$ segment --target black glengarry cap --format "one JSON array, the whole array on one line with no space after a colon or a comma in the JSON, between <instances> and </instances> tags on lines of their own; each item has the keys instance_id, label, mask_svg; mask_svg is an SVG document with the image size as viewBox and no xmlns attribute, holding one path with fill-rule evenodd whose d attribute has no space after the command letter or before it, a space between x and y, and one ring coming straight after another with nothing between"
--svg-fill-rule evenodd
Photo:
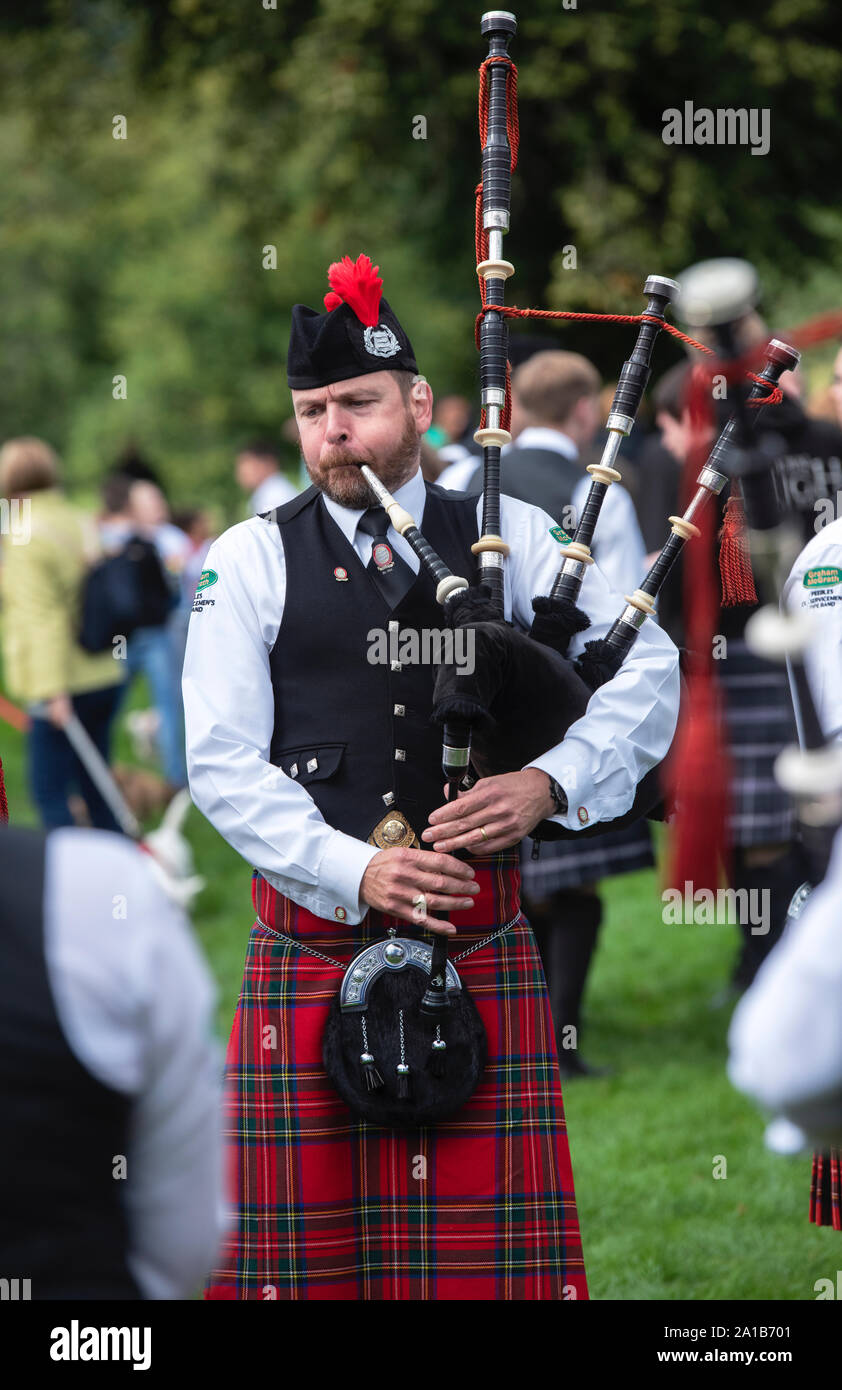
<instances>
[{"instance_id":1,"label":"black glengarry cap","mask_svg":"<svg viewBox=\"0 0 842 1390\"><path fill-rule=\"evenodd\" d=\"M299 303L293 307L287 366L288 385L292 389L312 389L366 374L386 370L402 370L417 374L418 369L412 345L388 303L382 296L382 283L378 266L373 266L368 256L360 254L354 264L347 255L329 267L328 278L332 290L325 296L326 313L321 313Z\"/></svg>"}]
</instances>

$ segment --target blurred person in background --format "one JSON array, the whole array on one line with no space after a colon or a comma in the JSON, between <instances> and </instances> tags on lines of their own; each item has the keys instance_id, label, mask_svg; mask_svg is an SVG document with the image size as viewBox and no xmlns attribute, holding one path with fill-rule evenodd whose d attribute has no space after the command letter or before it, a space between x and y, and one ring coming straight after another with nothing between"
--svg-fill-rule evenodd
<instances>
[{"instance_id":1,"label":"blurred person in background","mask_svg":"<svg viewBox=\"0 0 842 1390\"><path fill-rule=\"evenodd\" d=\"M182 597L188 596L191 601L203 568L207 552L215 536L213 525L209 513L201 508L187 508L173 514L173 524L187 537L190 547L185 558L182 570Z\"/></svg>"},{"instance_id":2,"label":"blurred person in background","mask_svg":"<svg viewBox=\"0 0 842 1390\"><path fill-rule=\"evenodd\" d=\"M782 665L764 660L750 650L744 638L745 625L756 604L739 604L721 608L717 628L719 658L715 667L723 695L728 750L732 768L729 834L733 855L731 886L769 903L768 930L754 935L748 922L740 921L741 945L728 988L714 998L720 1003L749 986L756 972L781 935L792 895L806 876L804 853L794 836L795 826L791 799L774 778L774 761L783 748L797 739L787 674ZM771 463L783 513L794 517L806 541L813 535L822 498L836 500L834 477L842 465L835 452L838 441L842 455L842 434L829 424L808 420L798 399L799 379L789 371L781 376L782 404L766 407L757 423L758 436L773 435L778 452ZM678 496L681 468L691 447L692 435L686 396L692 365L686 362L667 373L655 390L656 419L664 445L676 462L674 498ZM742 352L770 337L758 315L750 314L742 325L738 343ZM681 578L673 573L661 597L662 611L680 603ZM712 445L723 421L707 425L705 444ZM720 526L728 488L719 499ZM728 412L727 401L720 403L724 414Z\"/></svg>"},{"instance_id":3,"label":"blurred person in background","mask_svg":"<svg viewBox=\"0 0 842 1390\"><path fill-rule=\"evenodd\" d=\"M842 426L842 345L840 345L834 360L832 377L828 392L834 411L834 418L837 424Z\"/></svg>"},{"instance_id":4,"label":"blurred person in background","mask_svg":"<svg viewBox=\"0 0 842 1390\"><path fill-rule=\"evenodd\" d=\"M172 611L165 621L136 628L127 639L126 666L130 682L142 672L147 680L154 706L159 716L157 739L169 796L187 784L187 774L184 747L184 719L180 683L183 654L183 626L177 615L182 572L192 552L190 540L184 532L170 522L166 500L158 486L149 481L111 473L102 486L103 508L100 519L100 537L106 552L116 554L123 550L131 538L138 535L154 544L160 560L161 569L172 595Z\"/></svg>"},{"instance_id":5,"label":"blurred person in background","mask_svg":"<svg viewBox=\"0 0 842 1390\"><path fill-rule=\"evenodd\" d=\"M830 382L811 390L807 398L806 410L811 419L827 421L836 424L842 423L836 403L834 387Z\"/></svg>"},{"instance_id":6,"label":"blurred person in background","mask_svg":"<svg viewBox=\"0 0 842 1390\"><path fill-rule=\"evenodd\" d=\"M106 477L100 489L102 506L99 518L99 530L101 542L108 553L118 552L136 529L136 525L129 502L133 480L130 476L112 473Z\"/></svg>"},{"instance_id":7,"label":"blurred person in background","mask_svg":"<svg viewBox=\"0 0 842 1390\"><path fill-rule=\"evenodd\" d=\"M136 530L153 541L168 573L178 587L186 562L192 551L192 545L186 533L172 522L167 501L161 489L157 484L144 480L137 480L132 483L129 495L129 508Z\"/></svg>"},{"instance_id":8,"label":"blurred person in background","mask_svg":"<svg viewBox=\"0 0 842 1390\"><path fill-rule=\"evenodd\" d=\"M0 1103L7 1121L0 1159L0 1267L28 1282L31 1299L190 1299L213 1260L224 1229L222 1171L220 1058L211 1037L215 987L183 914L156 883L145 853L124 839L98 830L65 828L47 833L0 824ZM0 771L0 823L7 818Z\"/></svg>"},{"instance_id":9,"label":"blurred person in background","mask_svg":"<svg viewBox=\"0 0 842 1390\"><path fill-rule=\"evenodd\" d=\"M445 464L436 480L441 486L453 491L464 491L470 486L476 491L476 476L482 477L483 456L481 446L477 445L473 438L473 425L470 424L468 434L457 443L444 446L437 451ZM517 402L512 393L509 431L513 442L517 440L521 427L521 419ZM502 451L502 456L506 454L511 445L505 445ZM461 401L462 397L446 398ZM479 476L477 472L478 466L480 470Z\"/></svg>"},{"instance_id":10,"label":"blurred person in background","mask_svg":"<svg viewBox=\"0 0 842 1390\"><path fill-rule=\"evenodd\" d=\"M446 395L436 402L431 429L427 435L445 462L451 463L470 456L479 462L482 458L482 449L474 440L473 408L467 398L461 395Z\"/></svg>"},{"instance_id":11,"label":"blurred person in background","mask_svg":"<svg viewBox=\"0 0 842 1390\"><path fill-rule=\"evenodd\" d=\"M191 547L183 564L180 583L179 603L173 621L174 636L178 657L178 670L182 669L190 616L197 587L202 577L205 558L215 535L209 514L201 508L181 510L173 515L173 522L187 537Z\"/></svg>"},{"instance_id":12,"label":"blurred person in background","mask_svg":"<svg viewBox=\"0 0 842 1390\"><path fill-rule=\"evenodd\" d=\"M781 506L796 519L804 545L831 518L838 516L842 479L842 348L834 365L834 377L826 395L836 411L834 416L822 408L810 413L802 405L803 379L802 371L784 373L780 383L785 398L780 405L767 408L759 420L759 431L778 434L781 451L772 463ZM667 535L666 518L680 510L679 498L681 471L690 441L690 418L685 399L691 363L679 363L660 377L653 394L658 434L646 441L641 452L635 500L649 562L660 549ZM683 556L679 556L659 602L659 620L679 645L683 638L682 595ZM739 332L741 351L768 341L771 334L759 315L747 314ZM709 444L714 442L715 428L712 424L708 434Z\"/></svg>"},{"instance_id":13,"label":"blurred person in background","mask_svg":"<svg viewBox=\"0 0 842 1390\"><path fill-rule=\"evenodd\" d=\"M760 966L752 984L738 1004L730 1023L728 1076L735 1086L778 1117L768 1128L780 1123L780 1116L802 1133L801 1143L814 1145L808 1214L811 1222L842 1231L842 831L837 831L827 875L788 922L780 941Z\"/></svg>"},{"instance_id":14,"label":"blurred person in background","mask_svg":"<svg viewBox=\"0 0 842 1390\"><path fill-rule=\"evenodd\" d=\"M420 462L422 475L428 482L438 482L443 472L449 466L442 458L440 453L430 444L426 438L422 438L420 442Z\"/></svg>"},{"instance_id":15,"label":"blurred person in background","mask_svg":"<svg viewBox=\"0 0 842 1390\"><path fill-rule=\"evenodd\" d=\"M735 1011L729 1031L730 1057L728 1073L734 1085L804 1132L804 1137L816 1144L812 1165L809 1220L842 1231L842 831L836 830L826 876L806 896L807 884L792 903L781 941L759 968L754 982ZM799 554L783 587L782 606L794 616L807 616L815 630L804 658L816 714L828 745L842 741L842 518L820 529ZM794 680L792 694L800 725L804 726Z\"/></svg>"},{"instance_id":16,"label":"blurred person in background","mask_svg":"<svg viewBox=\"0 0 842 1390\"><path fill-rule=\"evenodd\" d=\"M237 454L235 462L235 472L237 483L243 491L249 493L249 508L251 514L256 515L270 510L290 500L297 495L297 490L281 471L280 451L271 440L256 440L243 447Z\"/></svg>"},{"instance_id":17,"label":"blurred person in background","mask_svg":"<svg viewBox=\"0 0 842 1390\"><path fill-rule=\"evenodd\" d=\"M27 544L16 544L12 536L4 537L0 583L5 681L10 695L28 706L31 720L27 749L30 794L43 824L49 829L74 825L68 794L81 793L93 827L119 830L112 813L77 756L62 727L73 712L106 760L110 760L111 729L124 684L125 664L108 652L89 654L77 641L83 580L88 566L101 556L95 523L66 499L59 486L59 460L49 444L32 436L9 440L0 450L0 494L29 504L31 533Z\"/></svg>"},{"instance_id":18,"label":"blurred person in background","mask_svg":"<svg viewBox=\"0 0 842 1390\"><path fill-rule=\"evenodd\" d=\"M771 434L777 436L779 451L773 455L772 467L780 509L797 522L803 544L807 544L817 531L839 515L839 506L842 501L842 429L834 422L809 416L803 404L804 374L801 368L782 374L779 384L784 401L764 410L758 423L758 435ZM764 320L753 310L736 323L734 331L736 348L742 353L760 350L772 335ZM842 374L842 356L840 352L833 372ZM831 393L838 409L839 393L832 382ZM706 330L699 330L700 342L708 341ZM719 403L723 413L727 410L727 401Z\"/></svg>"},{"instance_id":19,"label":"blurred person in background","mask_svg":"<svg viewBox=\"0 0 842 1390\"><path fill-rule=\"evenodd\" d=\"M112 466L110 472L136 480L148 481L156 484L166 497L166 489L158 468L141 449L136 441L129 441L116 457Z\"/></svg>"},{"instance_id":20,"label":"blurred person in background","mask_svg":"<svg viewBox=\"0 0 842 1390\"><path fill-rule=\"evenodd\" d=\"M685 361L667 370L661 377L652 394L656 430L643 441L637 460L634 502L646 552L645 567L649 568L659 554L668 534L668 517L681 512L679 499L682 467L691 443L690 418L685 406L689 367ZM658 600L658 620L678 646L684 642L683 567L684 556L682 552L673 565L669 579L660 592ZM711 424L707 441L711 446L714 439L714 428Z\"/></svg>"},{"instance_id":21,"label":"blurred person in background","mask_svg":"<svg viewBox=\"0 0 842 1390\"><path fill-rule=\"evenodd\" d=\"M551 349L537 352L515 369L512 375L512 400L520 428L515 442L504 450L501 463L501 491L545 509L571 537L589 490L591 479L584 469L590 460L593 442L602 424L599 373L593 364L580 354ZM630 582L634 588L642 577L645 551L629 493L619 482L607 490L592 545L593 557L613 589L622 594ZM478 494L482 488L482 461L464 490Z\"/></svg>"},{"instance_id":22,"label":"blurred person in background","mask_svg":"<svg viewBox=\"0 0 842 1390\"><path fill-rule=\"evenodd\" d=\"M660 379L653 393L656 431L645 444L639 465L639 519L647 550L647 562L659 552L664 542L666 519L678 509L682 465L687 456L691 441L690 418L686 409L685 398L689 379L687 362L681 362L670 368ZM712 446L715 432L712 422L705 437L705 445Z\"/></svg>"},{"instance_id":23,"label":"blurred person in background","mask_svg":"<svg viewBox=\"0 0 842 1390\"><path fill-rule=\"evenodd\" d=\"M837 422L824 418L814 418L808 414L803 403L804 374L801 368L784 374L780 382L784 397L781 404L765 412L760 423L761 431L775 431L782 439L782 449L773 464L781 504L799 523L801 538L805 545L830 519L839 517L842 498L842 430ZM770 334L760 319L753 333L753 341L767 341Z\"/></svg>"}]
</instances>

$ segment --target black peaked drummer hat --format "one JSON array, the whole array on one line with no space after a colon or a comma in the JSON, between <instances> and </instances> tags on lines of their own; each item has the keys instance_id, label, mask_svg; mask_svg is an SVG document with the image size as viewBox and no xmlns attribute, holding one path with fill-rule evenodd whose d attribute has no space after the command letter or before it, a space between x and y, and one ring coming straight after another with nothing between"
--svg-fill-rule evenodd
<instances>
[{"instance_id":1,"label":"black peaked drummer hat","mask_svg":"<svg viewBox=\"0 0 842 1390\"><path fill-rule=\"evenodd\" d=\"M382 294L382 280L367 255L359 255L355 264L347 255L331 265L327 274L332 289L325 297L326 312L322 313L301 304L293 305L287 364L288 385L292 389L312 389L366 374L386 370L400 370L417 373L418 369L413 349L408 337Z\"/></svg>"}]
</instances>

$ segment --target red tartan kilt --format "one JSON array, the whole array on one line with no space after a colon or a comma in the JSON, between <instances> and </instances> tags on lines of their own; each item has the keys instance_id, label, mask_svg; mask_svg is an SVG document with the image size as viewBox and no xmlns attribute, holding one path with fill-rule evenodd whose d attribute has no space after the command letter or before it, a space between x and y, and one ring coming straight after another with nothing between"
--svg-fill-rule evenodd
<instances>
[{"instance_id":1,"label":"red tartan kilt","mask_svg":"<svg viewBox=\"0 0 842 1390\"><path fill-rule=\"evenodd\" d=\"M207 1299L466 1300L588 1298L551 1016L543 971L531 929L519 910L518 851L471 860L481 889L472 908L453 915L461 930L451 945L451 957L514 917L516 923L502 936L456 965L472 993L488 1034L489 1060L479 1087L458 1116L416 1131L388 1131L356 1118L332 1088L321 1064L321 1038L329 1005L341 982L341 971L254 925L227 1056L225 1105L230 1189L237 1216L206 1287ZM281 896L255 874L252 899L263 923L345 963L394 924L402 935L418 935L416 926L372 910L359 926L320 919Z\"/></svg>"},{"instance_id":2,"label":"red tartan kilt","mask_svg":"<svg viewBox=\"0 0 842 1390\"><path fill-rule=\"evenodd\" d=\"M832 1149L824 1153L817 1151L813 1154L809 1214L809 1220L814 1223L829 1226L838 1231L842 1230L842 1149Z\"/></svg>"}]
</instances>

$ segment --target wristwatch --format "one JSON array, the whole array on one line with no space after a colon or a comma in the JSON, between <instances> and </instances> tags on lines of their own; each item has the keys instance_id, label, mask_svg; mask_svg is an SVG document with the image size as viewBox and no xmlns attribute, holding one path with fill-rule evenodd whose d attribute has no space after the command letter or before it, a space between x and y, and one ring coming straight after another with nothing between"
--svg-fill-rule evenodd
<instances>
[{"instance_id":1,"label":"wristwatch","mask_svg":"<svg viewBox=\"0 0 842 1390\"><path fill-rule=\"evenodd\" d=\"M565 794L563 790L555 779L547 774L548 778L550 794L555 804L555 810L553 814L565 814L568 809L568 802Z\"/></svg>"}]
</instances>

